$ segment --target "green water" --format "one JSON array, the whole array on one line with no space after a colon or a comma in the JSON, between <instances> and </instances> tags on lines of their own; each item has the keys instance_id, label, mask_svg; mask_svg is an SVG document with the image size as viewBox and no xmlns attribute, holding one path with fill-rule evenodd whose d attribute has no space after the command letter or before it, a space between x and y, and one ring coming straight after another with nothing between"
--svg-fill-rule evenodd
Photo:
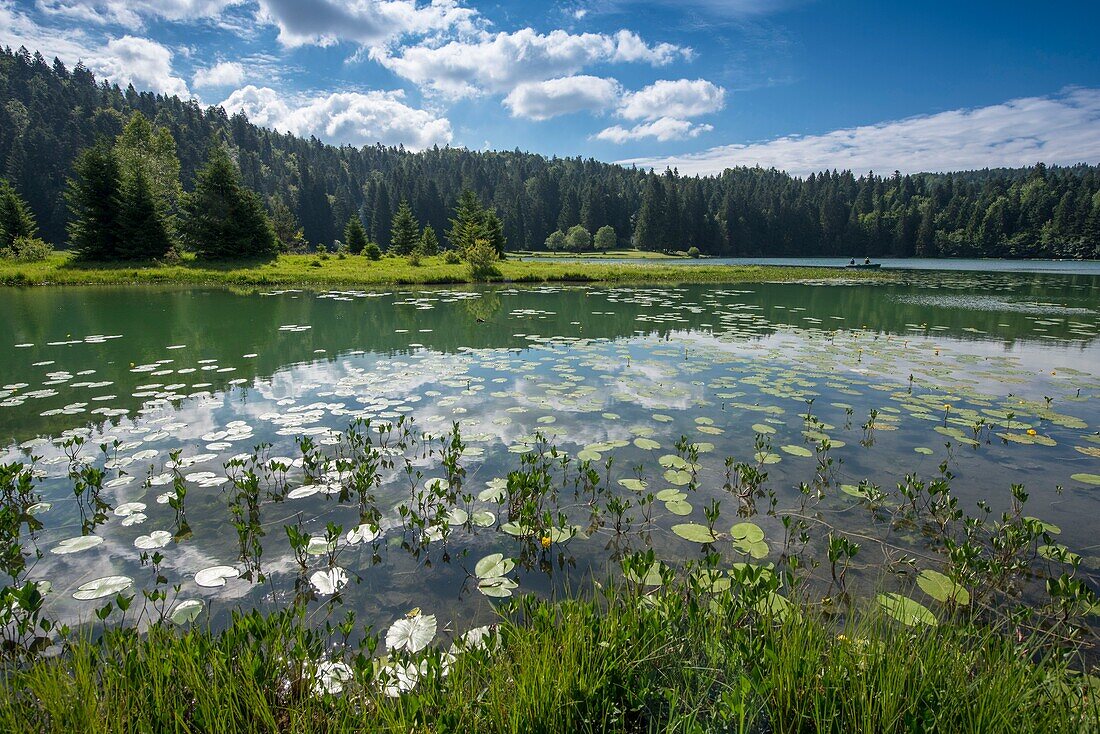
<instances>
[{"instance_id":1,"label":"green water","mask_svg":"<svg viewBox=\"0 0 1100 734\"><path fill-rule=\"evenodd\" d=\"M1061 528L1059 540L1084 557L1082 573L1094 582L1100 561L1095 535L1100 489L1072 476L1100 473L1100 346L1097 341L1100 276L933 273L886 285L743 284L672 287L421 289L387 291L236 293L224 290L138 287L0 290L0 430L8 461L36 458L48 511L35 541L44 552L30 576L53 583L49 604L58 615L87 619L98 602L71 599L80 583L116 573L145 583L135 538L172 525L172 511L156 499L165 489L144 479L163 475L172 450L187 458L189 538L163 548L165 572L184 598L202 599L216 618L238 604L278 604L293 570L283 525L300 517L306 530L317 533L329 522L355 527L354 510L334 495L314 494L263 506L266 585L233 578L217 589L195 586L194 573L209 566L239 564L236 537L228 523L224 462L265 442L270 456L297 457L296 435L322 441L358 417L384 422L411 415L420 430L442 435L457 421L466 442L467 483L475 497L516 464L538 430L567 454L591 459L614 480L633 477L638 464L651 492L673 489L658 462L683 435L699 446L699 489L674 511L659 501L648 528L613 540L605 527L515 571L520 591L546 591L608 569L607 560L630 548L653 547L670 562L698 557L701 549L668 531L677 522L703 523L703 507L721 500L724 526L736 520L736 503L722 491L725 457L754 462L763 435L769 487L788 500L813 476L820 437L831 440L832 486L870 481L889 487L911 472L931 477L946 460L963 501L1006 504L1010 484L1024 483L1032 496L1029 512ZM339 563L353 575L345 600L382 625L417 605L447 620L489 618L493 601L478 593L468 573L479 558L495 551L518 558L522 541L498 529L505 512L491 497L471 504L498 517L491 527L454 529L446 540L412 552L397 509L410 492L393 471L377 493L383 532L376 546L349 547ZM101 442L120 442L108 467L110 504L143 503L138 522L114 515L94 531L104 543L75 554L51 553L60 541L82 534L62 440L87 435L86 456ZM828 504L838 524L862 522L838 491ZM441 476L439 467L426 458L415 466L427 478ZM757 516L770 540L782 531L774 519ZM577 523L583 502L561 507Z\"/></svg>"}]
</instances>

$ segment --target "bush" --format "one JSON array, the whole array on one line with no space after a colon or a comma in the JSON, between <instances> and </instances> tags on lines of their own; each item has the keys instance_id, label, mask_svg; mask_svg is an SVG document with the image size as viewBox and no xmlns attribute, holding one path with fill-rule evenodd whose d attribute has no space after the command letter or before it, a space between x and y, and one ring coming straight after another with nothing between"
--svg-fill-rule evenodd
<instances>
[{"instance_id":1,"label":"bush","mask_svg":"<svg viewBox=\"0 0 1100 734\"><path fill-rule=\"evenodd\" d=\"M17 236L11 246L0 249L0 258L15 260L23 262L34 262L46 260L53 252L53 246L36 237Z\"/></svg>"},{"instance_id":2,"label":"bush","mask_svg":"<svg viewBox=\"0 0 1100 734\"><path fill-rule=\"evenodd\" d=\"M178 249L174 245L170 247L158 261L163 264L168 265L179 265L182 261L182 257Z\"/></svg>"},{"instance_id":3,"label":"bush","mask_svg":"<svg viewBox=\"0 0 1100 734\"><path fill-rule=\"evenodd\" d=\"M447 250L444 255L443 259L445 263L449 265L456 265L461 263L461 258L457 252L453 250Z\"/></svg>"},{"instance_id":4,"label":"bush","mask_svg":"<svg viewBox=\"0 0 1100 734\"><path fill-rule=\"evenodd\" d=\"M698 258L701 256L701 252L699 248L695 246L691 246L687 251L687 255L692 258Z\"/></svg>"},{"instance_id":5,"label":"bush","mask_svg":"<svg viewBox=\"0 0 1100 734\"><path fill-rule=\"evenodd\" d=\"M363 249L363 253L369 260L376 261L380 259L382 255L382 252L376 243L370 242Z\"/></svg>"},{"instance_id":6,"label":"bush","mask_svg":"<svg viewBox=\"0 0 1100 734\"><path fill-rule=\"evenodd\" d=\"M421 266L422 262L422 254L419 247L415 247L407 254L407 261L410 266L417 267Z\"/></svg>"},{"instance_id":7,"label":"bush","mask_svg":"<svg viewBox=\"0 0 1100 734\"><path fill-rule=\"evenodd\" d=\"M497 266L500 258L496 250L488 240L478 239L466 252L466 258L468 265L470 277L474 280L484 280L501 274Z\"/></svg>"}]
</instances>

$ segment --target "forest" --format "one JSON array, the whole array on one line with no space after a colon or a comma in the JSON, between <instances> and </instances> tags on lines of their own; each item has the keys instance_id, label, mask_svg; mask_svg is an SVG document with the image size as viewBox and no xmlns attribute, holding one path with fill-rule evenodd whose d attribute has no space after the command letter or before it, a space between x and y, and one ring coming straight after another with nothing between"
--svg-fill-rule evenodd
<instances>
[{"instance_id":1,"label":"forest","mask_svg":"<svg viewBox=\"0 0 1100 734\"><path fill-rule=\"evenodd\" d=\"M24 49L0 49L0 173L34 215L41 238L65 248L74 245L73 179L82 156L117 143L137 111L151 123L151 140L173 140L181 194L191 195L222 150L236 167L242 188L255 193L264 213L254 211L248 193L241 195L255 217L265 213L277 232L288 229L301 247L331 246L362 225L362 239L388 250L396 218L408 230L408 213L432 233L455 233L453 214L474 201L484 204L485 227L511 250L635 247L649 251L698 250L708 255L757 256L1100 258L1100 167L1085 165L902 175L825 171L801 179L773 169L735 168L714 176L681 177L676 171L652 172L587 159L550 157L518 151L476 151L450 147L411 152L399 147L339 147L252 125L243 114L228 115L222 108L99 82L81 63L72 69ZM454 246L448 236L440 246Z\"/></svg>"}]
</instances>

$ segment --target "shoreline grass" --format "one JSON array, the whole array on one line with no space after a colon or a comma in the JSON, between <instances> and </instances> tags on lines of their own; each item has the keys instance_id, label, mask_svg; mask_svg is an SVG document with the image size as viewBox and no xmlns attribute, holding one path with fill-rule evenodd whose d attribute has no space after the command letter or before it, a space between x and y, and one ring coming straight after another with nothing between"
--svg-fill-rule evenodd
<instances>
[{"instance_id":1,"label":"shoreline grass","mask_svg":"<svg viewBox=\"0 0 1100 734\"><path fill-rule=\"evenodd\" d=\"M1036 661L996 632L962 624L910 629L869 612L838 626L808 612L778 615L753 606L749 590L705 595L683 587L656 594L609 586L591 595L547 602L530 596L500 606L500 623L483 638L489 644L465 646L420 657L415 689L387 696L386 661L329 650L295 611L239 614L223 632L155 626L144 632L114 629L98 640L79 639L58 656L0 674L0 729L13 732L201 731L206 732L581 732L917 732L1095 732L1100 723L1095 680L1074 673L1067 661L1050 656ZM348 667L336 686L319 686L325 663L332 656ZM388 664L410 665L399 655Z\"/></svg>"},{"instance_id":2,"label":"shoreline grass","mask_svg":"<svg viewBox=\"0 0 1100 734\"><path fill-rule=\"evenodd\" d=\"M441 257L427 257L416 267L403 258L389 257L374 262L362 256L346 256L283 255L269 262L201 262L188 257L178 264L144 263L83 263L66 253L57 253L44 261L29 263L0 260L0 286L173 284L281 287L312 287L459 284L475 282L535 283L673 283L788 282L811 280L878 281L889 279L881 273L812 267L703 265L609 264L594 262L536 262L511 259L498 263L500 276L487 281L472 280L467 264L446 264Z\"/></svg>"}]
</instances>

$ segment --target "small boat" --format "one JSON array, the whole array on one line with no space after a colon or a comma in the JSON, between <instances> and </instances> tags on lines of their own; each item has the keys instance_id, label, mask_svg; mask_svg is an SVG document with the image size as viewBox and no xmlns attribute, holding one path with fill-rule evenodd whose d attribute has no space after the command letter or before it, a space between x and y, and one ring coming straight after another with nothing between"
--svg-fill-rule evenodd
<instances>
[{"instance_id":1,"label":"small boat","mask_svg":"<svg viewBox=\"0 0 1100 734\"><path fill-rule=\"evenodd\" d=\"M853 269L870 270L877 269L881 268L881 263L861 263L859 264L847 264L845 267L849 269Z\"/></svg>"}]
</instances>

